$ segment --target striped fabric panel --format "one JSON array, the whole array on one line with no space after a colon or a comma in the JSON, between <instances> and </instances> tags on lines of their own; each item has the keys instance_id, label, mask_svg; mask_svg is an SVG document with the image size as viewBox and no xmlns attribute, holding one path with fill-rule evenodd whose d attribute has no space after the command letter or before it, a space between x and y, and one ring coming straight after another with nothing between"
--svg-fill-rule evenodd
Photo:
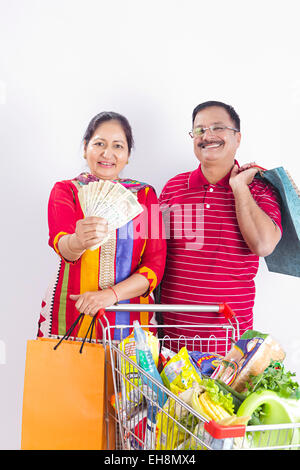
<instances>
[{"instance_id":1,"label":"striped fabric panel","mask_svg":"<svg viewBox=\"0 0 300 470\"><path fill-rule=\"evenodd\" d=\"M133 222L131 221L122 227L117 230L117 237L116 258L115 262L116 270L116 283L120 282L129 277L131 273L131 268L133 248ZM116 312L115 319L115 325L130 325L130 311L125 312ZM114 331L114 340L121 340L121 330L116 328ZM123 338L129 335L129 328L125 328L122 332ZM119 301L119 303L125 304L130 303L130 300Z\"/></svg>"},{"instance_id":2,"label":"striped fabric panel","mask_svg":"<svg viewBox=\"0 0 300 470\"><path fill-rule=\"evenodd\" d=\"M67 297L67 293L69 277L69 273L70 265L66 263L64 267L64 272L63 277L60 294L59 308L58 315L58 334L60 335L64 335L66 331L66 315Z\"/></svg>"},{"instance_id":3,"label":"striped fabric panel","mask_svg":"<svg viewBox=\"0 0 300 470\"><path fill-rule=\"evenodd\" d=\"M80 294L89 291L98 291L99 267L99 248L93 251L89 250L85 251L81 258L80 286ZM84 337L87 331L91 321L91 317L89 315L85 315L82 322L78 332L78 337ZM95 337L95 331L92 336Z\"/></svg>"}]
</instances>

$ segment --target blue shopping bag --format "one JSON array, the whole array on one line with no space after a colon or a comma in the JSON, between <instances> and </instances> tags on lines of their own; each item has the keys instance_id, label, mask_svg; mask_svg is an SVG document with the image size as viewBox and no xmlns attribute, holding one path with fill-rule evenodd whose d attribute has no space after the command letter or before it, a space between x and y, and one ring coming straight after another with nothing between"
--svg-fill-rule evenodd
<instances>
[{"instance_id":1,"label":"blue shopping bag","mask_svg":"<svg viewBox=\"0 0 300 470\"><path fill-rule=\"evenodd\" d=\"M265 180L275 187L279 194L281 199L281 217L283 232L282 238L271 255L264 257L269 271L279 273L300 277L300 192L290 175L282 166L274 169L268 170L261 172L256 177L261 178Z\"/></svg>"}]
</instances>

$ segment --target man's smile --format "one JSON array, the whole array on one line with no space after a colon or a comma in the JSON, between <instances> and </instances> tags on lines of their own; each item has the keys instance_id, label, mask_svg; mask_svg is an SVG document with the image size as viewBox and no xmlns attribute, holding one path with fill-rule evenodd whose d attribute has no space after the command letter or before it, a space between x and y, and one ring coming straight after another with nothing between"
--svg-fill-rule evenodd
<instances>
[{"instance_id":1,"label":"man's smile","mask_svg":"<svg viewBox=\"0 0 300 470\"><path fill-rule=\"evenodd\" d=\"M225 144L224 143L223 141L214 141L212 142L202 142L198 144L198 148L199 147L202 149L212 149L217 148Z\"/></svg>"}]
</instances>

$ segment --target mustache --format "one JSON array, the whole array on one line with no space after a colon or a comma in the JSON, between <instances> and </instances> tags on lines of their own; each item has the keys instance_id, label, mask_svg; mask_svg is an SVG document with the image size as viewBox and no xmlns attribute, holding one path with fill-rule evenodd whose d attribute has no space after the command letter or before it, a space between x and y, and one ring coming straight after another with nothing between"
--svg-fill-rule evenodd
<instances>
[{"instance_id":1,"label":"mustache","mask_svg":"<svg viewBox=\"0 0 300 470\"><path fill-rule=\"evenodd\" d=\"M204 148L208 145L219 144L224 144L224 141L220 139L216 140L216 139L212 140L205 140L198 143L198 147L203 148Z\"/></svg>"}]
</instances>

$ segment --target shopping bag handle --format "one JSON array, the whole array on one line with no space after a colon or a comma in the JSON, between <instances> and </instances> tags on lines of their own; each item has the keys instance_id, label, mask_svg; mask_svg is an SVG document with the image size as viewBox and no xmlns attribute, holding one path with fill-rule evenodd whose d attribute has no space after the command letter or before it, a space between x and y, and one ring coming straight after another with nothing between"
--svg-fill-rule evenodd
<instances>
[{"instance_id":1,"label":"shopping bag handle","mask_svg":"<svg viewBox=\"0 0 300 470\"><path fill-rule=\"evenodd\" d=\"M91 322L84 338L79 352L82 353L83 347L87 339L87 337L90 331L90 344L92 341L92 337L94 328L95 328L96 338L96 342L98 342L98 336L96 323L98 319L100 320L105 313L105 311L104 309L100 309L92 318Z\"/></svg>"},{"instance_id":2,"label":"shopping bag handle","mask_svg":"<svg viewBox=\"0 0 300 470\"><path fill-rule=\"evenodd\" d=\"M61 344L63 340L68 339L77 325L82 318L83 320L84 315L85 314L81 313L80 314L76 319L72 325L70 327L65 334L60 340L54 347L53 349L56 350L60 344Z\"/></svg>"},{"instance_id":3,"label":"shopping bag handle","mask_svg":"<svg viewBox=\"0 0 300 470\"><path fill-rule=\"evenodd\" d=\"M80 353L82 353L83 348L84 344L86 341L89 334L90 333L90 342L92 341L92 337L94 328L97 320L101 318L105 314L105 310L104 309L100 309L97 313L97 314L92 317L91 322L84 338L82 344L80 348ZM84 315L85 314L81 313L79 315L73 323L65 334L54 347L54 350L56 350L63 340L68 340L68 339L76 327L79 322L83 320ZM97 336L97 327L96 329L96 342L97 342L99 338Z\"/></svg>"}]
</instances>

